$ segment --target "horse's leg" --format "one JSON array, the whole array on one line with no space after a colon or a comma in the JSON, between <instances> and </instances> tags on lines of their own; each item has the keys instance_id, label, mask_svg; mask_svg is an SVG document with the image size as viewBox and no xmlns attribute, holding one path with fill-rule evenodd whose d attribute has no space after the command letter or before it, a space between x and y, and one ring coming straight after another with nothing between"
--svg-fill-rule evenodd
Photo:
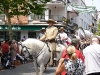
<instances>
[{"instance_id":1,"label":"horse's leg","mask_svg":"<svg viewBox=\"0 0 100 75\"><path fill-rule=\"evenodd\" d=\"M50 66L53 66L53 52L51 51L50 63Z\"/></svg>"},{"instance_id":2,"label":"horse's leg","mask_svg":"<svg viewBox=\"0 0 100 75\"><path fill-rule=\"evenodd\" d=\"M43 63L40 67L40 71L39 75L43 75L44 69L45 68Z\"/></svg>"},{"instance_id":3,"label":"horse's leg","mask_svg":"<svg viewBox=\"0 0 100 75\"><path fill-rule=\"evenodd\" d=\"M38 66L35 58L34 60L34 64L36 72L36 75L39 75L38 70Z\"/></svg>"}]
</instances>

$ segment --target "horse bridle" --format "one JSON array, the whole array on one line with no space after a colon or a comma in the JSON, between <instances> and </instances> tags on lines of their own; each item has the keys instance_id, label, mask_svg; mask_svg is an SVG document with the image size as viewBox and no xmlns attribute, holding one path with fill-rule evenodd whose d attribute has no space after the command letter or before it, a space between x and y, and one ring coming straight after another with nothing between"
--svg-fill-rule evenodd
<instances>
[{"instance_id":1,"label":"horse bridle","mask_svg":"<svg viewBox=\"0 0 100 75\"><path fill-rule=\"evenodd\" d=\"M22 49L21 50L21 54L23 52L23 48L26 48L27 53L28 51L29 56L25 58L27 58L29 57L31 59L33 59L33 58L29 51L27 50L29 49L31 49L27 47L22 45L22 43L18 44L21 45Z\"/></svg>"},{"instance_id":2,"label":"horse bridle","mask_svg":"<svg viewBox=\"0 0 100 75\"><path fill-rule=\"evenodd\" d=\"M33 57L37 58L43 51L44 46L47 44L43 44L45 45L41 48L43 49L40 49L40 51L37 55L36 57L34 54L34 56L30 54L31 53L27 50L29 49L31 49L25 46L23 46L20 42L19 46L20 44L22 48L21 51L22 52L23 52L23 48L27 48L26 49L29 55L30 56L26 57L26 58L30 57L28 58L35 58ZM49 48L48 43L47 46ZM49 50L49 52L51 52L50 49Z\"/></svg>"},{"instance_id":3,"label":"horse bridle","mask_svg":"<svg viewBox=\"0 0 100 75\"><path fill-rule=\"evenodd\" d=\"M35 59L33 58L37 59L37 58L43 51L44 46L47 45L47 46L49 49L48 48L49 52L51 52L50 49L50 47L49 47L47 42L46 41L44 45L38 54L37 55L36 57L34 54L34 56L30 54L31 53L27 50L29 49L31 49L27 47L22 45L22 43L18 44L21 45L22 49L21 48L21 52L23 52L23 48L26 48L27 51L29 55L29 56L25 58L29 58L28 57L31 59ZM37 61L36 59L36 64L39 66L37 62Z\"/></svg>"}]
</instances>

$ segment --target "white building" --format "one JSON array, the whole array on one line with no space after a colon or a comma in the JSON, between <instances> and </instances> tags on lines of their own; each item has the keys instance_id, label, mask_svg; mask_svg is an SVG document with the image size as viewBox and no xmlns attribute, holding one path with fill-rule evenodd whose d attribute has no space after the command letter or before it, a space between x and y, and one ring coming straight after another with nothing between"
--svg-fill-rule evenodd
<instances>
[{"instance_id":1,"label":"white building","mask_svg":"<svg viewBox=\"0 0 100 75\"><path fill-rule=\"evenodd\" d=\"M38 15L32 14L28 16L29 24L27 25L22 26L20 25L14 25L15 29L12 31L16 32L14 34L14 38L18 39L22 39L24 35L25 36L28 38L30 37L35 38L37 37L35 36L37 36L39 32L42 27L47 27L48 25L47 23L46 25L46 20L50 19L51 18L57 21L57 24L55 25L62 26L63 26L62 19L64 18L69 19L75 23L80 27L83 27L85 29L89 29L90 24L95 21L92 20L94 20L92 15L89 13L78 13L73 10L68 10L67 12L68 7L66 5L70 3L73 4L82 5L80 6L85 6L85 4L83 0L51 0L51 2L49 2L46 4L47 10L43 13L46 15ZM6 28L8 27L1 25L0 26L0 38L6 38L8 36L8 32ZM17 28L21 27L20 28L20 29Z\"/></svg>"},{"instance_id":2,"label":"white building","mask_svg":"<svg viewBox=\"0 0 100 75\"><path fill-rule=\"evenodd\" d=\"M92 13L90 13L82 12L77 14L79 15L75 17L71 17L73 18L73 22L77 24L78 24L78 26L83 28L84 29L89 29L90 24L93 23L94 23L94 21ZM71 0L71 3L74 4L82 6L86 6L86 5L83 0Z\"/></svg>"},{"instance_id":3,"label":"white building","mask_svg":"<svg viewBox=\"0 0 100 75\"><path fill-rule=\"evenodd\" d=\"M100 18L100 11L98 11L98 19L97 19L99 22Z\"/></svg>"}]
</instances>

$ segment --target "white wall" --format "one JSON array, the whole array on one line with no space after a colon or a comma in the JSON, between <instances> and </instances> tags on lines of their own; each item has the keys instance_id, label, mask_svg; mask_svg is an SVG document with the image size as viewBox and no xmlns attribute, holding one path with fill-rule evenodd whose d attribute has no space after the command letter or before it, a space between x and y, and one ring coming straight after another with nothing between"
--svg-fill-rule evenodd
<instances>
[{"instance_id":1,"label":"white wall","mask_svg":"<svg viewBox=\"0 0 100 75\"><path fill-rule=\"evenodd\" d=\"M21 38L22 40L23 36L27 36L25 37L28 38L28 31L21 31Z\"/></svg>"},{"instance_id":2,"label":"white wall","mask_svg":"<svg viewBox=\"0 0 100 75\"><path fill-rule=\"evenodd\" d=\"M74 17L74 22L79 25L79 26L85 28L83 29L88 29L90 24L93 22L92 19L92 14L88 13L84 12L86 13L78 13L80 14L76 17ZM74 3L78 5L85 6L83 2L81 1L83 0L72 0L73 2L71 3ZM88 26L87 27L87 25L88 25Z\"/></svg>"},{"instance_id":3,"label":"white wall","mask_svg":"<svg viewBox=\"0 0 100 75\"><path fill-rule=\"evenodd\" d=\"M51 15L60 15L66 17L66 12L65 7L55 7L57 8L53 7L51 9Z\"/></svg>"},{"instance_id":4,"label":"white wall","mask_svg":"<svg viewBox=\"0 0 100 75\"><path fill-rule=\"evenodd\" d=\"M45 12L45 20L48 20L49 18L48 14L49 16L49 12L48 8Z\"/></svg>"}]
</instances>

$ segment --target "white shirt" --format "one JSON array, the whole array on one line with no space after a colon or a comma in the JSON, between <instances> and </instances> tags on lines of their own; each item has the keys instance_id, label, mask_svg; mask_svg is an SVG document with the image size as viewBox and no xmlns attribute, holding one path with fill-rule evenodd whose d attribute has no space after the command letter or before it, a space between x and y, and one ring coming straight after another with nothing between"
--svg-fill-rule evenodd
<instances>
[{"instance_id":1,"label":"white shirt","mask_svg":"<svg viewBox=\"0 0 100 75\"><path fill-rule=\"evenodd\" d=\"M84 62L86 67L85 70L87 75L88 74L98 72L100 72L100 45L99 44L95 44L93 45L88 46L83 50L83 54L85 57L85 62Z\"/></svg>"},{"instance_id":2,"label":"white shirt","mask_svg":"<svg viewBox=\"0 0 100 75\"><path fill-rule=\"evenodd\" d=\"M65 32L57 34L60 35L62 41L63 38L67 38L67 34Z\"/></svg>"},{"instance_id":3,"label":"white shirt","mask_svg":"<svg viewBox=\"0 0 100 75\"><path fill-rule=\"evenodd\" d=\"M39 39L45 34L43 33L39 33L38 37L36 38Z\"/></svg>"},{"instance_id":4,"label":"white shirt","mask_svg":"<svg viewBox=\"0 0 100 75\"><path fill-rule=\"evenodd\" d=\"M64 32L60 33L57 35L61 37L60 38L65 44L66 42L66 40L63 40L63 38L66 39L68 38L66 33Z\"/></svg>"}]
</instances>

